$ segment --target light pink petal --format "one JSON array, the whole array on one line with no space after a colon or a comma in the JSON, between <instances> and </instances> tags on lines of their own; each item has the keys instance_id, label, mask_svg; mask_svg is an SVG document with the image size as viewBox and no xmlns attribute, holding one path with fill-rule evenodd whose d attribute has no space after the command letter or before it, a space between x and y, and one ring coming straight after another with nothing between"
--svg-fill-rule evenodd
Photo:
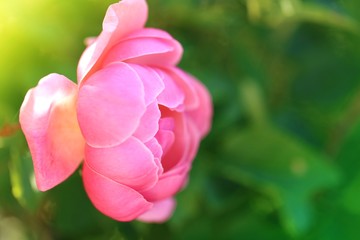
<instances>
[{"instance_id":1,"label":"light pink petal","mask_svg":"<svg viewBox=\"0 0 360 240\"><path fill-rule=\"evenodd\" d=\"M182 53L182 47L175 39L171 38L163 38L160 36L165 35L162 31L158 30L159 34L158 36L146 36L149 31L144 30L140 30L140 32L145 31L144 36L137 32L136 36L129 36L125 39L120 42L109 51L104 60L103 67L113 62L124 61L132 63L155 66L174 66L180 61ZM154 29L150 32L154 35L155 31Z\"/></svg>"},{"instance_id":2,"label":"light pink petal","mask_svg":"<svg viewBox=\"0 0 360 240\"><path fill-rule=\"evenodd\" d=\"M159 130L155 137L156 137L156 139L160 145L162 149L162 153L165 155L173 144L175 139L174 131L173 133L174 127L174 119L170 118L161 118L159 122Z\"/></svg>"},{"instance_id":3,"label":"light pink petal","mask_svg":"<svg viewBox=\"0 0 360 240\"><path fill-rule=\"evenodd\" d=\"M101 64L103 56L116 44L125 36L132 32L143 28L146 21L148 12L147 5L145 0L122 0L121 2L113 4L108 8L103 24L103 30L99 36L84 52L79 62L78 69L78 78L79 84L90 74L95 72Z\"/></svg>"},{"instance_id":4,"label":"light pink petal","mask_svg":"<svg viewBox=\"0 0 360 240\"><path fill-rule=\"evenodd\" d=\"M36 180L38 188L42 191L50 189L63 181L76 170L83 158L85 144L78 125L76 114L76 110L77 86L72 82L62 75L51 74L40 80L38 86L30 90L27 94L20 110L20 123L28 143L33 160Z\"/></svg>"},{"instance_id":5,"label":"light pink petal","mask_svg":"<svg viewBox=\"0 0 360 240\"><path fill-rule=\"evenodd\" d=\"M161 177L155 186L149 190L143 191L141 193L147 200L152 202L154 201L158 201L167 198L171 197L179 191L182 187L186 181L187 177L186 172L183 172L179 174L174 174L170 175L165 173L165 174L161 176Z\"/></svg>"},{"instance_id":6,"label":"light pink petal","mask_svg":"<svg viewBox=\"0 0 360 240\"><path fill-rule=\"evenodd\" d=\"M196 86L194 86L193 81L187 74L180 69L179 68L173 67L174 68L169 68L165 70L165 74L169 74L170 76L177 85L181 88L184 93L185 97L184 99L185 109L186 111L194 109L198 107L199 105L199 101L200 101L196 90Z\"/></svg>"},{"instance_id":7,"label":"light pink petal","mask_svg":"<svg viewBox=\"0 0 360 240\"><path fill-rule=\"evenodd\" d=\"M176 41L169 33L163 30L154 28L142 28L142 29L135 31L123 37L122 40L126 40L140 38L156 38L168 40L174 40ZM178 43L180 45L173 46L178 47L179 47L178 52L179 50L181 55L182 53L182 48L180 44Z\"/></svg>"},{"instance_id":8,"label":"light pink petal","mask_svg":"<svg viewBox=\"0 0 360 240\"><path fill-rule=\"evenodd\" d=\"M162 79L156 71L149 67L137 65L138 64L129 64L130 67L137 73L141 80L144 86L145 96L145 104L148 105L154 102L160 93L164 90L165 86Z\"/></svg>"},{"instance_id":9,"label":"light pink petal","mask_svg":"<svg viewBox=\"0 0 360 240\"><path fill-rule=\"evenodd\" d=\"M134 137L131 137L121 144L110 148L94 148L86 144L85 153L85 160L90 167L100 174L122 184L130 187L136 190L143 190L152 187L158 180L158 166L157 166L152 153L143 143Z\"/></svg>"},{"instance_id":10,"label":"light pink petal","mask_svg":"<svg viewBox=\"0 0 360 240\"><path fill-rule=\"evenodd\" d=\"M142 83L137 74L125 63L117 63L101 70L92 75L82 87L80 87L78 101L78 118L82 132L88 144L94 147L109 147L117 145L123 142L135 132L139 125L142 116L146 110L144 99L144 91Z\"/></svg>"},{"instance_id":11,"label":"light pink petal","mask_svg":"<svg viewBox=\"0 0 360 240\"><path fill-rule=\"evenodd\" d=\"M85 189L91 201L98 210L104 214L118 221L131 221L150 209L153 204L145 200L143 196L131 188L116 182L94 171L85 161L83 168L83 180Z\"/></svg>"},{"instance_id":12,"label":"light pink petal","mask_svg":"<svg viewBox=\"0 0 360 240\"><path fill-rule=\"evenodd\" d=\"M179 111L183 111L184 107L184 103L185 97L184 93L180 87L175 82L170 75L166 74L162 71L157 69L157 71L162 78L165 86L165 88L158 97L157 99L159 104L167 107L170 109Z\"/></svg>"},{"instance_id":13,"label":"light pink petal","mask_svg":"<svg viewBox=\"0 0 360 240\"><path fill-rule=\"evenodd\" d=\"M152 203L154 204L152 208L143 214L138 217L137 220L150 223L161 223L169 219L171 216L175 208L176 204L175 200L172 198L167 198L167 199L159 201Z\"/></svg>"},{"instance_id":14,"label":"light pink petal","mask_svg":"<svg viewBox=\"0 0 360 240\"><path fill-rule=\"evenodd\" d=\"M198 96L199 102L199 104L197 108L187 112L187 114L193 121L200 132L202 137L203 137L210 131L212 120L212 115L213 113L211 96L210 95L206 88L196 79L189 75L188 74L190 81L191 79L192 83L196 90Z\"/></svg>"},{"instance_id":15,"label":"light pink petal","mask_svg":"<svg viewBox=\"0 0 360 240\"><path fill-rule=\"evenodd\" d=\"M163 168L160 160L162 156L163 152L163 150L161 146L156 139L157 138L152 138L152 139L145 143L145 145L152 153L154 157L154 160L158 168L158 176L160 176L163 172Z\"/></svg>"},{"instance_id":16,"label":"light pink petal","mask_svg":"<svg viewBox=\"0 0 360 240\"><path fill-rule=\"evenodd\" d=\"M156 138L152 138L152 139L145 143L145 144L153 154L155 158L159 158L160 159L163 153L163 150L161 146L158 142Z\"/></svg>"},{"instance_id":17,"label":"light pink petal","mask_svg":"<svg viewBox=\"0 0 360 240\"><path fill-rule=\"evenodd\" d=\"M158 131L159 127L159 121L161 114L157 103L156 101L151 104L147 106L146 111L142 117L140 121L140 123L138 127L133 135L139 139L143 142L146 142L153 138Z\"/></svg>"}]
</instances>

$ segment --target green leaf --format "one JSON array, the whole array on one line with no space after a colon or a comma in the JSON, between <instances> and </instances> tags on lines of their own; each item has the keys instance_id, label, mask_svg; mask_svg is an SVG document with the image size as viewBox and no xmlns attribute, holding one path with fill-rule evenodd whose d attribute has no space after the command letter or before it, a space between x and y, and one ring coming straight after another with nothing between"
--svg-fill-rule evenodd
<instances>
[{"instance_id":1,"label":"green leaf","mask_svg":"<svg viewBox=\"0 0 360 240\"><path fill-rule=\"evenodd\" d=\"M318 191L335 185L339 181L339 176L335 169L328 163L326 158L308 147L293 137L274 128L268 125L264 125L255 128L251 128L234 134L228 137L228 141L225 144L225 150L227 154L227 161L222 161L219 167L225 177L241 184L253 187L271 196L275 205L279 208L281 218L284 225L291 234L297 235L305 232L311 224L312 216L312 212L311 197Z\"/></svg>"},{"instance_id":2,"label":"green leaf","mask_svg":"<svg viewBox=\"0 0 360 240\"><path fill-rule=\"evenodd\" d=\"M12 193L15 198L19 202L21 206L31 211L32 212L36 210L38 206L41 197L41 193L37 189L35 181L34 173L33 168L32 161L29 153L23 156L20 155L19 151L13 150L11 153L11 160L9 163L9 169L11 184Z\"/></svg>"}]
</instances>

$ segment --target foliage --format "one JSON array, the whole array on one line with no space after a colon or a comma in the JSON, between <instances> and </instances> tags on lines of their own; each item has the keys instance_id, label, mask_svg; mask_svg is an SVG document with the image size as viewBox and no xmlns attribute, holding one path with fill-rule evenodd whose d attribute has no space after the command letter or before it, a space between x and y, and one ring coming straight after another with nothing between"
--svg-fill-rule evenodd
<instances>
[{"instance_id":1,"label":"foliage","mask_svg":"<svg viewBox=\"0 0 360 240\"><path fill-rule=\"evenodd\" d=\"M84 48L83 39L99 34L103 16L108 5L114 1L87 0L69 1L41 0L36 1L15 0L0 2L0 239L302 239L306 240L325 239L357 239L360 234L360 107L360 1L350 0L149 0L150 16L149 26L165 29L182 43L185 50L181 67L201 79L211 92L214 103L214 115L212 132L203 142L194 164L188 187L177 196L178 206L171 221L161 225L136 222L120 223L103 216L90 203L83 189L79 171L64 183L45 193L38 192L34 183L31 161L26 142L18 127L18 111L26 91L37 84L38 79L51 72L60 72L75 81L77 61Z\"/></svg>"}]
</instances>

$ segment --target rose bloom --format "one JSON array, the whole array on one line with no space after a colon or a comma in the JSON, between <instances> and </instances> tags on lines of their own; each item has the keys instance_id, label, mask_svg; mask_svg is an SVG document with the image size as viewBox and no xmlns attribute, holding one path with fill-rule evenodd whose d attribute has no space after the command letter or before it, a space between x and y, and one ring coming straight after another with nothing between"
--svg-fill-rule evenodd
<instances>
[{"instance_id":1,"label":"rose bloom","mask_svg":"<svg viewBox=\"0 0 360 240\"><path fill-rule=\"evenodd\" d=\"M82 161L82 174L85 190L95 207L104 214L119 221L130 221L136 219L148 222L162 222L170 217L175 207L174 195L186 185L189 171L201 139L208 133L211 124L212 108L210 95L204 86L195 78L176 67L182 55L182 46L167 33L162 30L144 27L147 17L147 5L145 0L124 0L109 7L103 23L103 30L98 37L87 40L89 45L81 57L78 67L78 85L61 75L51 74L41 79L36 87L28 91L20 110L20 123L28 143L33 160L37 186L42 192L52 188L66 179L77 169Z\"/></svg>"}]
</instances>

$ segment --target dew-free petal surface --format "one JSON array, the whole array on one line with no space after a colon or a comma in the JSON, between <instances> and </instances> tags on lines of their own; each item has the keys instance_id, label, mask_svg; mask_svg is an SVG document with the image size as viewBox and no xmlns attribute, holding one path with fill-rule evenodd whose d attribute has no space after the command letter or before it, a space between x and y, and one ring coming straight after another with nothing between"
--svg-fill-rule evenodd
<instances>
[{"instance_id":1,"label":"dew-free petal surface","mask_svg":"<svg viewBox=\"0 0 360 240\"><path fill-rule=\"evenodd\" d=\"M159 129L159 122L161 114L158 106L157 101L156 101L151 104L147 106L146 111L143 115L138 126L138 127L133 135L139 139L143 142L146 142L152 139L155 135Z\"/></svg>"},{"instance_id":2,"label":"dew-free petal surface","mask_svg":"<svg viewBox=\"0 0 360 240\"><path fill-rule=\"evenodd\" d=\"M176 201L172 198L168 198L163 200L152 203L154 204L152 208L143 214L138 217L137 220L150 223L161 223L165 221L170 218L173 212L176 205Z\"/></svg>"},{"instance_id":3,"label":"dew-free petal surface","mask_svg":"<svg viewBox=\"0 0 360 240\"><path fill-rule=\"evenodd\" d=\"M157 99L159 104L163 105L170 109L178 110L179 111L183 111L184 107L184 103L185 95L181 88L179 87L169 74L167 74L162 71L158 69L156 69L160 76L162 77L165 87L164 89L158 97Z\"/></svg>"},{"instance_id":4,"label":"dew-free petal surface","mask_svg":"<svg viewBox=\"0 0 360 240\"><path fill-rule=\"evenodd\" d=\"M63 181L76 170L83 158L85 144L77 122L76 111L77 86L65 77L57 74L51 74L41 79L36 87L28 91L20 110L20 123L28 143L32 155L37 186L42 191L50 189Z\"/></svg>"},{"instance_id":5,"label":"dew-free petal surface","mask_svg":"<svg viewBox=\"0 0 360 240\"><path fill-rule=\"evenodd\" d=\"M212 122L212 116L213 112L212 105L212 101L211 96L204 85L196 79L189 75L188 76L190 80L191 80L194 87L198 96L199 101L199 105L197 108L187 112L187 115L191 117L192 120L201 133L201 137L204 137L210 130Z\"/></svg>"},{"instance_id":6,"label":"dew-free petal surface","mask_svg":"<svg viewBox=\"0 0 360 240\"><path fill-rule=\"evenodd\" d=\"M154 102L160 93L164 90L165 86L161 76L153 69L149 67L143 66L136 64L128 64L128 66L132 68L138 75L142 82L144 86L145 97L145 104L148 105Z\"/></svg>"},{"instance_id":7,"label":"dew-free petal surface","mask_svg":"<svg viewBox=\"0 0 360 240\"><path fill-rule=\"evenodd\" d=\"M83 180L85 189L91 201L97 209L107 216L119 221L132 221L151 208L153 204L145 200L143 196L131 188L116 182L96 172L91 168L88 165L85 160L83 168Z\"/></svg>"},{"instance_id":8,"label":"dew-free petal surface","mask_svg":"<svg viewBox=\"0 0 360 240\"><path fill-rule=\"evenodd\" d=\"M137 129L141 119L146 110L144 99L144 88L141 81L136 73L126 63L117 63L103 69L92 75L82 87L80 87L77 108L79 124L86 141L90 146L97 147L109 147L117 145L123 142L133 134Z\"/></svg>"},{"instance_id":9,"label":"dew-free petal surface","mask_svg":"<svg viewBox=\"0 0 360 240\"><path fill-rule=\"evenodd\" d=\"M170 175L165 173L161 176L159 180L154 187L148 190L140 192L148 201L154 202L152 201L158 201L167 198L171 197L179 191L183 185L186 179L186 177L185 173L176 174Z\"/></svg>"},{"instance_id":10,"label":"dew-free petal surface","mask_svg":"<svg viewBox=\"0 0 360 240\"><path fill-rule=\"evenodd\" d=\"M132 32L143 28L147 19L148 10L146 0L123 0L118 3L112 4L107 11L103 23L103 29L100 35L96 39L84 52L80 59L77 71L78 79L79 84L89 75L95 72L101 64L102 59L107 52L125 36Z\"/></svg>"},{"instance_id":11,"label":"dew-free petal surface","mask_svg":"<svg viewBox=\"0 0 360 240\"><path fill-rule=\"evenodd\" d=\"M86 144L85 155L85 160L89 166L97 172L115 181L128 186L136 190L144 190L154 185L158 179L158 167L154 159L152 152L140 141L134 137L131 137L124 142L116 146L107 148L94 148Z\"/></svg>"},{"instance_id":12,"label":"dew-free petal surface","mask_svg":"<svg viewBox=\"0 0 360 240\"><path fill-rule=\"evenodd\" d=\"M104 60L103 67L112 62L123 61L127 62L152 66L172 66L176 65L179 61L182 53L182 49L180 45L176 40L172 39L166 39L158 37L134 37L123 40L116 45L109 51Z\"/></svg>"}]
</instances>

